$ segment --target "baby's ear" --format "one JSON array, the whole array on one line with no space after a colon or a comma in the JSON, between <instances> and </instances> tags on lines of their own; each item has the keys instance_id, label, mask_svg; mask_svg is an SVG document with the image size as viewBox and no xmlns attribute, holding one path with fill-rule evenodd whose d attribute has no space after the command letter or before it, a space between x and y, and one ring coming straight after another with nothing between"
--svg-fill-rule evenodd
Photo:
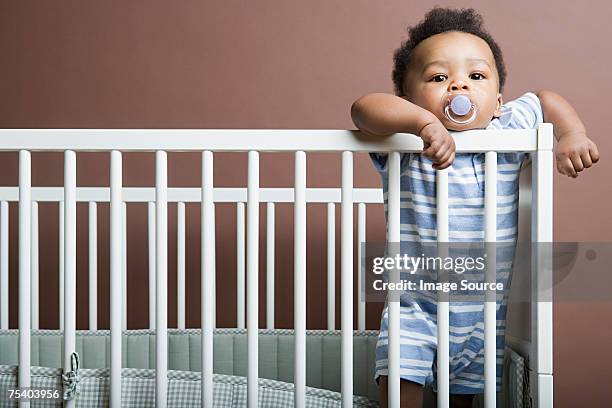
<instances>
[{"instance_id":1,"label":"baby's ear","mask_svg":"<svg viewBox=\"0 0 612 408\"><path fill-rule=\"evenodd\" d=\"M502 95L501 93L498 93L496 107L495 111L493 116L497 118L501 115L501 108L503 104L503 100Z\"/></svg>"}]
</instances>

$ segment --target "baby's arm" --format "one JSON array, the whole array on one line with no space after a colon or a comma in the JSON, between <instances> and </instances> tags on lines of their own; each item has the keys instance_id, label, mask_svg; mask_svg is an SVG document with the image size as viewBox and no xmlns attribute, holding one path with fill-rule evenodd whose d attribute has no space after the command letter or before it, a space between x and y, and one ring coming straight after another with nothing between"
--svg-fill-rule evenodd
<instances>
[{"instance_id":1,"label":"baby's arm","mask_svg":"<svg viewBox=\"0 0 612 408\"><path fill-rule=\"evenodd\" d=\"M434 114L404 99L391 94L379 93L374 93L363 96L353 103L351 110L351 116L355 125L364 133L380 136L386 136L396 133L408 133L419 135L424 143L423 155L431 159L434 163L433 168L438 169L443 169L451 165L455 156L455 142L446 129Z\"/></svg>"},{"instance_id":2,"label":"baby's arm","mask_svg":"<svg viewBox=\"0 0 612 408\"><path fill-rule=\"evenodd\" d=\"M569 103L559 95L550 91L540 91L536 93L540 101L544 116L544 121L553 124L554 133L557 140L556 157L557 170L562 174L575 178L578 176L578 172L590 167L599 160L599 153L597 147L594 142L587 137L585 128L577 113Z\"/></svg>"}]
</instances>

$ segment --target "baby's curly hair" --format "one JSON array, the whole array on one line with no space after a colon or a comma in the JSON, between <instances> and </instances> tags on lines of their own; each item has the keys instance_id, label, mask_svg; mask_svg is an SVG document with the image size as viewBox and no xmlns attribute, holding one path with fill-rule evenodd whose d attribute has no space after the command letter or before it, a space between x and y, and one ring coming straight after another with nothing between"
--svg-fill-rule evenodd
<instances>
[{"instance_id":1,"label":"baby's curly hair","mask_svg":"<svg viewBox=\"0 0 612 408\"><path fill-rule=\"evenodd\" d=\"M409 38L394 53L394 67L392 75L396 95L403 96L403 85L406 74L407 68L411 60L412 52L419 43L434 35L451 31L458 31L473 34L484 40L490 47L494 58L499 78L499 91L502 92L506 76L506 71L501 49L483 26L483 17L473 9L454 9L435 7L426 14L424 19L414 26L408 28Z\"/></svg>"}]
</instances>

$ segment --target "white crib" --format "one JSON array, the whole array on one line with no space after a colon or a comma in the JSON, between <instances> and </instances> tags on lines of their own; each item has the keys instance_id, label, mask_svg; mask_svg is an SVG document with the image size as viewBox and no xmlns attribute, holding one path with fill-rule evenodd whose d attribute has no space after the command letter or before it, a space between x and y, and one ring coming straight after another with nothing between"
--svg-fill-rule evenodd
<instances>
[{"instance_id":1,"label":"white crib","mask_svg":"<svg viewBox=\"0 0 612 408\"><path fill-rule=\"evenodd\" d=\"M110 201L110 263L111 269L109 391L108 404L119 408L122 400L122 330L127 330L126 259L126 202L148 202L149 260L149 325L155 334L154 404L158 407L170 406L168 398L167 255L168 239L168 202L177 202L178 329L185 329L185 203L202 203L202 289L201 354L198 397L202 407L213 407L213 358L213 340L216 326L214 205L219 202L236 202L237 232L237 330L246 328L247 358L245 402L255 408L260 400L258 296L259 203L267 202L267 288L274 288L274 203L293 202L295 222L294 304L292 400L295 407L308 407L306 345L306 203L328 203L327 319L330 334L335 329L334 286L335 203L341 205L341 382L336 406L360 406L354 396L353 338L365 331L365 303L353 298L353 285L361 286L353 260L353 204L358 204L358 241L366 242L365 205L383 202L381 189L353 189L353 152L389 152L388 242L399 242L400 179L400 152L421 152L422 140L414 135L398 134L383 138L370 137L353 130L168 130L0 129L0 151L19 151L19 186L0 187L0 330L8 334L8 202L19 202L19 266L18 387L31 387L31 331L38 329L38 215L38 202L60 202L60 325L63 341L63 373L69 373L76 344L76 202L88 202L90 267L89 307L91 331L97 331L96 247L97 203ZM531 154L532 166L522 171L519 216L519 241L552 242L552 125L543 123L537 130L471 131L454 135L458 152L486 152L485 186L497 185L497 152L524 151ZM551 272L547 266L552 254L538 246L531 263L532 307L509 310L507 344L527 357L530 373L530 395L533 406L553 406ZM306 152L342 152L342 186L332 189L306 188ZM259 188L259 153L264 152L295 152L295 186L287 189ZM202 151L202 188L167 188L167 151ZM248 183L245 189L213 187L213 152L231 152L248 151ZM76 155L80 151L110 152L110 187L76 187ZM31 151L64 151L64 187L31 187ZM155 152L155 188L122 188L122 152ZM485 407L496 407L495 372L495 302L485 303ZM389 407L399 407L399 304L392 302L389 307ZM437 220L439 241L448 241L448 178L445 170L437 172ZM438 367L448 367L448 303L440 303L438 310ZM485 189L485 242L496 240L496 188ZM438 407L449 407L449 371L438 369ZM274 289L267 291L266 330L274 329ZM79 406L79 397L64 401L64 406ZM352 317L355 306L358 314L357 332ZM28 401L21 401L19 406L29 406Z\"/></svg>"}]
</instances>

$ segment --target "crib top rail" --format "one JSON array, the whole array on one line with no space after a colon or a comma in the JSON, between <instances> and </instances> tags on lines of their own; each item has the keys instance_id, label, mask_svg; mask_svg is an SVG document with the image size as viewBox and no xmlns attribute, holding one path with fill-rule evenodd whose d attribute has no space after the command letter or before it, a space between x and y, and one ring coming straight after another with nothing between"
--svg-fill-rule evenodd
<instances>
[{"instance_id":1,"label":"crib top rail","mask_svg":"<svg viewBox=\"0 0 612 408\"><path fill-rule=\"evenodd\" d=\"M217 152L262 151L278 152L311 151L329 152L340 151L367 152L421 152L423 148L422 140L417 136L405 133L398 133L385 137L368 135L356 130L286 129L0 129L0 151L28 150L33 151L109 151L113 150L126 151L197 151L208 150ZM507 152L519 151L532 152L538 149L537 129L520 130L473 130L462 132L453 132L457 152L484 152L488 151Z\"/></svg>"},{"instance_id":2,"label":"crib top rail","mask_svg":"<svg viewBox=\"0 0 612 408\"><path fill-rule=\"evenodd\" d=\"M308 203L341 203L341 188L306 188L305 200ZM220 203L228 203L247 202L248 194L247 188L235 187L230 188L224 187L214 187L213 192L213 202ZM293 188L259 188L259 202L284 203L295 203L295 193ZM77 187L75 197L76 202L110 202L111 192L109 187ZM193 187L180 187L176 188L168 188L167 202L198 203L202 201L202 195L201 188ZM122 201L135 203L150 202L155 202L155 187L122 187ZM38 202L57 202L64 201L64 187L32 187L31 200ZM354 203L383 203L383 191L378 188L353 188L352 198ZM0 201L19 202L19 187L0 187Z\"/></svg>"}]
</instances>

